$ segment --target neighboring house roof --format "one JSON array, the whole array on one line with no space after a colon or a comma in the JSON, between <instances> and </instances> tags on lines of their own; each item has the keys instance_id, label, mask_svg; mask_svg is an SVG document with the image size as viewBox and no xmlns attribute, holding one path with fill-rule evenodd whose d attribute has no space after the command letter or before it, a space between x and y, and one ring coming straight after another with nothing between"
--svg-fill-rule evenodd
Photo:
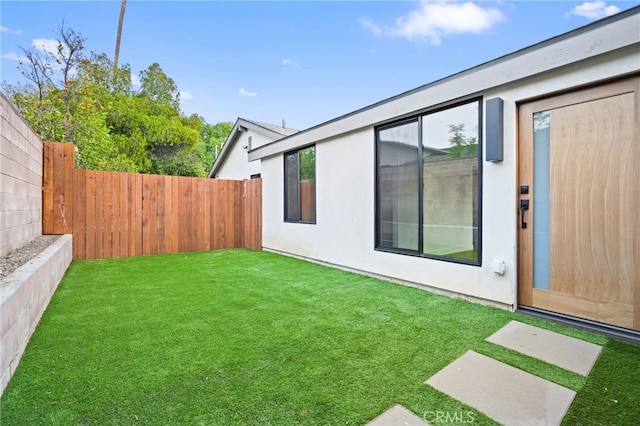
<instances>
[{"instance_id":1,"label":"neighboring house roof","mask_svg":"<svg viewBox=\"0 0 640 426\"><path fill-rule=\"evenodd\" d=\"M280 134L284 136L288 136L299 132L299 130L270 124L253 120L246 119L245 121L252 123L263 128ZM238 120L243 120L242 118Z\"/></svg>"},{"instance_id":2,"label":"neighboring house roof","mask_svg":"<svg viewBox=\"0 0 640 426\"><path fill-rule=\"evenodd\" d=\"M250 150L249 155L250 161L275 155L292 150L346 133L373 126L405 116L410 116L428 107L483 93L497 87L529 78L559 68L615 51L637 48L640 43L640 5L627 10L479 65L465 70L320 124L295 134Z\"/></svg>"},{"instance_id":3,"label":"neighboring house roof","mask_svg":"<svg viewBox=\"0 0 640 426\"><path fill-rule=\"evenodd\" d=\"M235 123L230 134L224 143L220 153L216 159L208 175L208 178L215 177L221 168L229 154L242 134L250 130L254 132L262 135L275 141L284 137L289 136L298 132L298 130L285 127L286 126L279 126L248 119L238 118Z\"/></svg>"}]
</instances>

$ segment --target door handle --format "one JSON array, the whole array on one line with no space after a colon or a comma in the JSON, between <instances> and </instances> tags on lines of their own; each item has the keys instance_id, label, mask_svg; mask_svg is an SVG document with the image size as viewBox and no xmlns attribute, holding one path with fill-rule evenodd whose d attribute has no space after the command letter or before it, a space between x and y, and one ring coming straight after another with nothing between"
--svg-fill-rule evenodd
<instances>
[{"instance_id":1,"label":"door handle","mask_svg":"<svg viewBox=\"0 0 640 426\"><path fill-rule=\"evenodd\" d=\"M521 222L521 226L522 230L527 228L527 224L525 221L525 211L529 210L529 200L527 199L522 199L524 200L520 200L520 210Z\"/></svg>"}]
</instances>

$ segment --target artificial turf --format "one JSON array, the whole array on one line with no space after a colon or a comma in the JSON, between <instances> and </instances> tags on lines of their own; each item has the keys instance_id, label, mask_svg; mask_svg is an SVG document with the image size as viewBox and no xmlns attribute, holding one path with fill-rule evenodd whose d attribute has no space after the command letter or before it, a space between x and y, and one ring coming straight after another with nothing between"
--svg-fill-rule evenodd
<instances>
[{"instance_id":1,"label":"artificial turf","mask_svg":"<svg viewBox=\"0 0 640 426\"><path fill-rule=\"evenodd\" d=\"M548 322L266 252L254 252L240 249L193 253L73 262L34 333L16 372L0 400L0 425L140 424L267 425L323 424L363 425L398 402L420 416L428 412L466 413L462 419L477 424L494 424L489 418L423 383L470 348L570 388L579 392L565 419L564 424L636 424L640 416L640 347ZM588 379L483 340L513 318L604 345L604 349Z\"/></svg>"}]
</instances>

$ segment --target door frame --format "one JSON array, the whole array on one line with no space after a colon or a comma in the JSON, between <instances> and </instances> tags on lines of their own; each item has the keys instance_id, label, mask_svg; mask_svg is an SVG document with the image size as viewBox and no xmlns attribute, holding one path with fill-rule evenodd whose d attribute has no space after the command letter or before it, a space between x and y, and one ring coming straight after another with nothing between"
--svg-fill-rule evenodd
<instances>
[{"instance_id":1,"label":"door frame","mask_svg":"<svg viewBox=\"0 0 640 426\"><path fill-rule=\"evenodd\" d=\"M634 107L636 112L640 110L640 73L635 75L619 80L600 83L596 86L575 88L565 92L551 94L517 103L516 108L517 139L516 148L516 211L517 215L516 246L517 276L516 293L516 305L518 310L547 312L551 315L566 318L587 324L602 324L604 328L621 329L626 333L627 329L603 322L603 323L564 313L552 311L534 306L534 290L532 286L533 256L533 238L525 238L521 223L520 200L535 197L535 189L530 181L524 182L526 174L532 175L533 162L525 160L533 158L533 143L526 143L533 134L533 121L524 119L524 117L530 117L537 111L548 110L595 100L626 93L634 93ZM640 284L636 284L633 303L636 311L632 313L635 330L640 330ZM636 225L638 229L629 231L635 233L635 251L634 256L636 264L640 264L640 255L638 251L640 236L640 225ZM636 143L640 143L640 119L636 113L633 133ZM529 185L529 194L521 194L520 185ZM634 335L633 341L638 342L640 335L637 331L631 329L630 334ZM528 222L532 224L532 209L526 212ZM640 148L635 153L638 165L640 163ZM597 305L593 305L593 309L597 309Z\"/></svg>"}]
</instances>

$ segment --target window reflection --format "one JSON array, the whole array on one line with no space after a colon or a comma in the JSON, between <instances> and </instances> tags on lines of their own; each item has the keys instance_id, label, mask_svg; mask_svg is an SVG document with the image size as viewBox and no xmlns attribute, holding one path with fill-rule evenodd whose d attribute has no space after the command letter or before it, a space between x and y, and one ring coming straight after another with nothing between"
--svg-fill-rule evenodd
<instances>
[{"instance_id":1,"label":"window reflection","mask_svg":"<svg viewBox=\"0 0 640 426\"><path fill-rule=\"evenodd\" d=\"M480 237L479 230L479 199L480 183L479 179L480 101L474 101L377 129L377 247L384 248L409 250L432 257L441 257L474 262L479 262Z\"/></svg>"}]
</instances>

